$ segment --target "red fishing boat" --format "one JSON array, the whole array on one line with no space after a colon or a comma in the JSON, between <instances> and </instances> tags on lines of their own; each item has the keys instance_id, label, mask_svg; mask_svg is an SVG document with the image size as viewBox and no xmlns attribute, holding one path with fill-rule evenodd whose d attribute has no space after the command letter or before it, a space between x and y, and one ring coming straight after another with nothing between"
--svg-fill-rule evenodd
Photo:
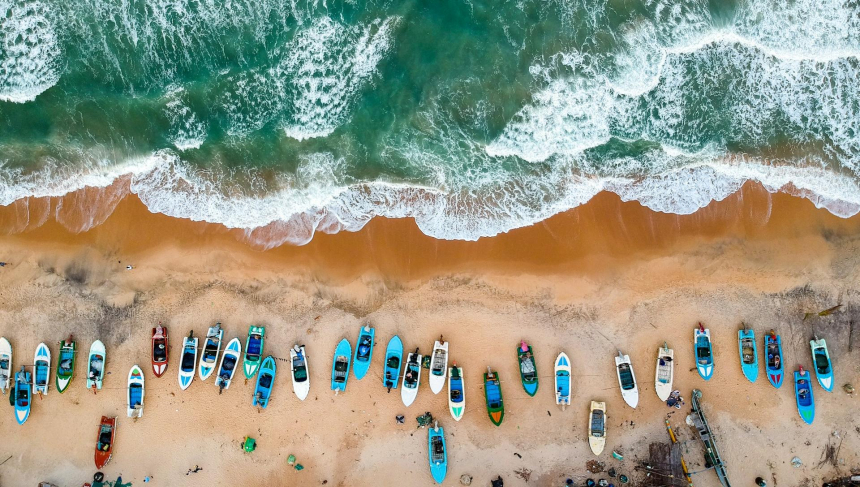
<instances>
[{"instance_id":1,"label":"red fishing boat","mask_svg":"<svg viewBox=\"0 0 860 487\"><path fill-rule=\"evenodd\" d=\"M155 377L161 377L166 370L168 363L168 333L167 328L160 325L153 329L152 342L152 366Z\"/></svg>"},{"instance_id":2,"label":"red fishing boat","mask_svg":"<svg viewBox=\"0 0 860 487\"><path fill-rule=\"evenodd\" d=\"M102 416L98 432L94 458L96 469L102 469L108 463L112 455L112 451L115 437L116 427L116 417L110 417Z\"/></svg>"}]
</instances>

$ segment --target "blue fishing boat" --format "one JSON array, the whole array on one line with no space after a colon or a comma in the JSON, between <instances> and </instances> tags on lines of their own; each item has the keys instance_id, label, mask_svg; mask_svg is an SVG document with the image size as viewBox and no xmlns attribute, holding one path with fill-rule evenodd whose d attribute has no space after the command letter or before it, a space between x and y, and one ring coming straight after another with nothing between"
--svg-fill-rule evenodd
<instances>
[{"instance_id":1,"label":"blue fishing boat","mask_svg":"<svg viewBox=\"0 0 860 487\"><path fill-rule=\"evenodd\" d=\"M462 418L465 411L465 392L463 378L463 369L454 363L449 372L448 391L449 389L449 409L454 419L458 421Z\"/></svg>"},{"instance_id":2,"label":"blue fishing boat","mask_svg":"<svg viewBox=\"0 0 860 487\"><path fill-rule=\"evenodd\" d=\"M46 395L48 391L48 387L50 371L50 364L51 358L50 351L45 343L40 343L36 350L34 358L34 379L32 391L35 394Z\"/></svg>"},{"instance_id":3,"label":"blue fishing boat","mask_svg":"<svg viewBox=\"0 0 860 487\"><path fill-rule=\"evenodd\" d=\"M517 348L517 353L521 377L521 381L525 391L530 396L534 396L538 389L539 384L538 375L536 368L536 362L533 353L532 347L522 340L520 344Z\"/></svg>"},{"instance_id":4,"label":"blue fishing boat","mask_svg":"<svg viewBox=\"0 0 860 487\"><path fill-rule=\"evenodd\" d=\"M20 371L15 374L15 386L13 391L14 397L13 396L16 419L19 424L23 424L28 419L31 408L31 393L30 388L31 374L22 366Z\"/></svg>"},{"instance_id":5,"label":"blue fishing boat","mask_svg":"<svg viewBox=\"0 0 860 487\"><path fill-rule=\"evenodd\" d=\"M765 337L766 374L769 381L775 388L780 388L784 379L783 353L782 349L780 336L775 334L775 330L771 330Z\"/></svg>"},{"instance_id":6,"label":"blue fishing boat","mask_svg":"<svg viewBox=\"0 0 860 487\"><path fill-rule=\"evenodd\" d=\"M257 378L253 403L254 406L259 406L265 409L267 406L272 392L276 371L276 365L272 356L267 356L260 367Z\"/></svg>"},{"instance_id":7,"label":"blue fishing boat","mask_svg":"<svg viewBox=\"0 0 860 487\"><path fill-rule=\"evenodd\" d=\"M834 382L833 377L833 368L825 340L816 338L810 341L814 367L817 379L822 388L828 392L832 392Z\"/></svg>"},{"instance_id":8,"label":"blue fishing boat","mask_svg":"<svg viewBox=\"0 0 860 487\"><path fill-rule=\"evenodd\" d=\"M794 372L796 401L799 413L802 419L808 424L812 424L815 414L815 409L814 398L810 380L810 374L801 367L799 367L799 370Z\"/></svg>"},{"instance_id":9,"label":"blue fishing boat","mask_svg":"<svg viewBox=\"0 0 860 487\"><path fill-rule=\"evenodd\" d=\"M560 352L555 361L555 380L556 404L562 406L562 410L570 404L571 386L571 367L569 358L564 352Z\"/></svg>"},{"instance_id":10,"label":"blue fishing boat","mask_svg":"<svg viewBox=\"0 0 860 487\"><path fill-rule=\"evenodd\" d=\"M399 336L395 335L389 341L386 351L384 371L383 384L388 390L397 389L399 381L399 375L402 362L403 350L403 345Z\"/></svg>"},{"instance_id":11,"label":"blue fishing boat","mask_svg":"<svg viewBox=\"0 0 860 487\"><path fill-rule=\"evenodd\" d=\"M371 364L375 329L366 324L361 330L358 339L356 347L353 366L353 370L355 377L359 380L363 378L367 373Z\"/></svg>"},{"instance_id":12,"label":"blue fishing boat","mask_svg":"<svg viewBox=\"0 0 860 487\"><path fill-rule=\"evenodd\" d=\"M443 427L438 426L438 420L433 428L429 428L428 433L429 461L431 474L436 482L442 484L447 474L447 453Z\"/></svg>"},{"instance_id":13,"label":"blue fishing boat","mask_svg":"<svg viewBox=\"0 0 860 487\"><path fill-rule=\"evenodd\" d=\"M755 382L758 375L758 369L757 348L754 336L754 331L746 327L738 331L738 341L740 360L742 371L746 378L751 382Z\"/></svg>"},{"instance_id":14,"label":"blue fishing boat","mask_svg":"<svg viewBox=\"0 0 860 487\"><path fill-rule=\"evenodd\" d=\"M340 341L335 350L332 368L331 389L337 391L345 391L347 384L350 366L351 352L351 346L348 340L344 338Z\"/></svg>"},{"instance_id":15,"label":"blue fishing boat","mask_svg":"<svg viewBox=\"0 0 860 487\"><path fill-rule=\"evenodd\" d=\"M696 365L699 375L706 381L711 379L713 373L714 367L710 330L703 327L701 321L694 333L694 339L696 359Z\"/></svg>"}]
</instances>

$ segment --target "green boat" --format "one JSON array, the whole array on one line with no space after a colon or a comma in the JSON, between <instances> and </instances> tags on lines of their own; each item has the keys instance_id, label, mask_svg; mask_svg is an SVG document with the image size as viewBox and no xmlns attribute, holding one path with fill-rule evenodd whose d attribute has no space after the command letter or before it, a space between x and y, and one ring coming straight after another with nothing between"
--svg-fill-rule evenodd
<instances>
[{"instance_id":1,"label":"green boat","mask_svg":"<svg viewBox=\"0 0 860 487\"><path fill-rule=\"evenodd\" d=\"M68 387L73 377L75 364L76 352L76 343L70 334L69 339L61 341L56 374L56 386L59 393L63 393Z\"/></svg>"},{"instance_id":2,"label":"green boat","mask_svg":"<svg viewBox=\"0 0 860 487\"><path fill-rule=\"evenodd\" d=\"M538 389L538 374L536 368L536 362L533 355L531 346L522 341L520 345L517 349L518 360L522 383L525 390L529 396L534 396Z\"/></svg>"},{"instance_id":3,"label":"green boat","mask_svg":"<svg viewBox=\"0 0 860 487\"><path fill-rule=\"evenodd\" d=\"M492 422L497 426L501 424L504 418L504 408L501 388L499 379L497 373L494 373L488 366L488 372L484 374L484 382L485 396L488 414Z\"/></svg>"},{"instance_id":4,"label":"green boat","mask_svg":"<svg viewBox=\"0 0 860 487\"><path fill-rule=\"evenodd\" d=\"M245 352L243 362L243 368L244 374L247 379L253 378L256 374L261 364L264 346L265 328L251 325L246 343Z\"/></svg>"}]
</instances>

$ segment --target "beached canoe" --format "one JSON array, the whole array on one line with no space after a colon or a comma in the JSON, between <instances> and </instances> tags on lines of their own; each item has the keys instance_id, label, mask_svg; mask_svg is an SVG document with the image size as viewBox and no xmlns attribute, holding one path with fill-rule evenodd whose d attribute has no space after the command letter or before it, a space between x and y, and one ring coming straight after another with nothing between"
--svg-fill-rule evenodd
<instances>
[{"instance_id":1,"label":"beached canoe","mask_svg":"<svg viewBox=\"0 0 860 487\"><path fill-rule=\"evenodd\" d=\"M772 329L765 337L765 346L764 351L766 359L766 373L769 381L775 388L780 388L784 379L784 361L783 352L781 344L781 337L775 333Z\"/></svg>"},{"instance_id":2,"label":"beached canoe","mask_svg":"<svg viewBox=\"0 0 860 487\"><path fill-rule=\"evenodd\" d=\"M400 372L403 354L403 346L400 337L396 335L389 340L386 351L383 380L383 384L388 390L397 389L400 377Z\"/></svg>"},{"instance_id":3,"label":"beached canoe","mask_svg":"<svg viewBox=\"0 0 860 487\"><path fill-rule=\"evenodd\" d=\"M34 371L33 394L39 394L46 395L48 392L48 388L50 372L50 365L51 357L49 347L44 343L40 343L37 347L34 357Z\"/></svg>"},{"instance_id":4,"label":"beached canoe","mask_svg":"<svg viewBox=\"0 0 860 487\"><path fill-rule=\"evenodd\" d=\"M408 354L406 364L404 368L404 373L401 394L401 399L405 406L410 406L416 398L420 383L422 356L418 352L418 348L414 352Z\"/></svg>"},{"instance_id":5,"label":"beached canoe","mask_svg":"<svg viewBox=\"0 0 860 487\"><path fill-rule=\"evenodd\" d=\"M152 329L152 356L151 361L153 373L157 377L161 377L165 372L167 368L169 357L169 343L168 330L163 325L159 325Z\"/></svg>"},{"instance_id":6,"label":"beached canoe","mask_svg":"<svg viewBox=\"0 0 860 487\"><path fill-rule=\"evenodd\" d=\"M590 448L595 455L600 455L605 448L606 422L606 406L605 402L591 401L590 406L588 436L588 440Z\"/></svg>"},{"instance_id":7,"label":"beached canoe","mask_svg":"<svg viewBox=\"0 0 860 487\"><path fill-rule=\"evenodd\" d=\"M536 367L536 362L533 353L532 347L522 340L520 344L517 348L517 355L522 384L526 393L530 396L534 396L538 389L539 384L538 373Z\"/></svg>"},{"instance_id":8,"label":"beached canoe","mask_svg":"<svg viewBox=\"0 0 860 487\"><path fill-rule=\"evenodd\" d=\"M12 391L16 419L19 424L23 424L28 419L31 408L31 391L30 387L31 377L31 373L26 371L23 365L20 371L15 374L15 382Z\"/></svg>"},{"instance_id":9,"label":"beached canoe","mask_svg":"<svg viewBox=\"0 0 860 487\"><path fill-rule=\"evenodd\" d=\"M374 344L375 329L367 325L361 328L357 342L352 368L356 379L360 380L367 374L372 360L372 355Z\"/></svg>"},{"instance_id":10,"label":"beached canoe","mask_svg":"<svg viewBox=\"0 0 860 487\"><path fill-rule=\"evenodd\" d=\"M0 390L5 395L12 385L13 377L12 368L12 348L10 342L4 337L0 337Z\"/></svg>"},{"instance_id":11,"label":"beached canoe","mask_svg":"<svg viewBox=\"0 0 860 487\"><path fill-rule=\"evenodd\" d=\"M116 417L112 417L102 416L98 431L97 439L94 457L96 469L101 469L105 467L111 459L116 430Z\"/></svg>"},{"instance_id":12,"label":"beached canoe","mask_svg":"<svg viewBox=\"0 0 860 487\"><path fill-rule=\"evenodd\" d=\"M276 372L276 365L272 356L267 356L263 361L259 370L256 383L254 396L252 405L259 406L264 409L267 408L272 393Z\"/></svg>"},{"instance_id":13,"label":"beached canoe","mask_svg":"<svg viewBox=\"0 0 860 487\"><path fill-rule=\"evenodd\" d=\"M209 328L204 343L204 347L200 357L199 370L199 376L200 380L204 381L212 375L216 368L220 351L223 335L223 330L220 323L215 323L217 324Z\"/></svg>"},{"instance_id":14,"label":"beached canoe","mask_svg":"<svg viewBox=\"0 0 860 487\"><path fill-rule=\"evenodd\" d=\"M561 406L563 411L571 403L571 366L569 358L564 352L560 352L555 361L554 371L555 375L555 394L556 404Z\"/></svg>"},{"instance_id":15,"label":"beached canoe","mask_svg":"<svg viewBox=\"0 0 860 487\"><path fill-rule=\"evenodd\" d=\"M639 394L638 387L630 358L620 352L615 358L617 377L623 399L630 407L635 408L638 404Z\"/></svg>"},{"instance_id":16,"label":"beached canoe","mask_svg":"<svg viewBox=\"0 0 860 487\"><path fill-rule=\"evenodd\" d=\"M825 391L832 392L834 383L833 376L833 368L825 340L815 337L810 343L813 361L813 366L819 384Z\"/></svg>"},{"instance_id":17,"label":"beached canoe","mask_svg":"<svg viewBox=\"0 0 860 487\"><path fill-rule=\"evenodd\" d=\"M743 374L749 381L754 383L757 379L758 373L758 360L757 347L753 330L748 328L744 324L744 328L738 331L738 341L740 360Z\"/></svg>"},{"instance_id":18,"label":"beached canoe","mask_svg":"<svg viewBox=\"0 0 860 487\"><path fill-rule=\"evenodd\" d=\"M57 370L55 376L56 386L59 393L63 393L68 387L73 377L74 373L76 353L76 343L70 334L69 338L60 342L60 350L58 356Z\"/></svg>"},{"instance_id":19,"label":"beached canoe","mask_svg":"<svg viewBox=\"0 0 860 487\"><path fill-rule=\"evenodd\" d=\"M142 417L144 409L144 398L145 394L143 370L137 365L133 365L128 374L127 413L128 417L133 418L138 418Z\"/></svg>"},{"instance_id":20,"label":"beached canoe","mask_svg":"<svg viewBox=\"0 0 860 487\"><path fill-rule=\"evenodd\" d=\"M711 379L714 369L714 365L710 330L703 327L702 323L698 323L698 327L694 332L694 340L696 360L696 365L699 375L706 381Z\"/></svg>"},{"instance_id":21,"label":"beached canoe","mask_svg":"<svg viewBox=\"0 0 860 487\"><path fill-rule=\"evenodd\" d=\"M431 358L431 365L428 380L432 393L437 394L444 389L447 373L448 352L449 344L447 341L443 342L438 340L434 342L434 346Z\"/></svg>"},{"instance_id":22,"label":"beached canoe","mask_svg":"<svg viewBox=\"0 0 860 487\"><path fill-rule=\"evenodd\" d=\"M179 383L182 390L186 390L190 385L194 379L196 368L197 354L198 338L193 336L193 329L183 340L183 347L178 374Z\"/></svg>"},{"instance_id":23,"label":"beached canoe","mask_svg":"<svg viewBox=\"0 0 860 487\"><path fill-rule=\"evenodd\" d=\"M803 367L799 367L798 371L794 371L795 387L795 394L798 411L803 421L811 425L815 416L815 406L814 399L809 372L803 369Z\"/></svg>"},{"instance_id":24,"label":"beached canoe","mask_svg":"<svg viewBox=\"0 0 860 487\"><path fill-rule=\"evenodd\" d=\"M219 390L219 394L230 387L233 378L241 356L241 343L239 338L233 338L226 346L222 354L217 374L215 383Z\"/></svg>"},{"instance_id":25,"label":"beached canoe","mask_svg":"<svg viewBox=\"0 0 860 487\"><path fill-rule=\"evenodd\" d=\"M667 401L673 389L674 369L674 352L664 341L664 345L658 349L656 364L655 381L655 392L662 401Z\"/></svg>"},{"instance_id":26,"label":"beached canoe","mask_svg":"<svg viewBox=\"0 0 860 487\"><path fill-rule=\"evenodd\" d=\"M294 394L302 401L308 396L310 384L308 364L305 346L296 344L290 351L291 363L291 374Z\"/></svg>"},{"instance_id":27,"label":"beached canoe","mask_svg":"<svg viewBox=\"0 0 860 487\"><path fill-rule=\"evenodd\" d=\"M331 383L331 389L337 392L345 391L347 386L349 374L351 356L352 354L350 342L344 338L338 344L334 353L332 368Z\"/></svg>"},{"instance_id":28,"label":"beached canoe","mask_svg":"<svg viewBox=\"0 0 860 487\"><path fill-rule=\"evenodd\" d=\"M87 388L94 390L101 390L105 373L106 353L105 346L100 340L96 340L92 344L89 352L87 365L88 369L87 378Z\"/></svg>"},{"instance_id":29,"label":"beached canoe","mask_svg":"<svg viewBox=\"0 0 860 487\"><path fill-rule=\"evenodd\" d=\"M447 451L443 428L439 426L437 421L434 427L428 428L428 442L429 462L431 474L436 483L442 484L447 474Z\"/></svg>"},{"instance_id":30,"label":"beached canoe","mask_svg":"<svg viewBox=\"0 0 860 487\"><path fill-rule=\"evenodd\" d=\"M449 369L448 392L448 399L449 409L453 418L458 421L463 417L465 410L465 392L463 376L463 369L455 364Z\"/></svg>"},{"instance_id":31,"label":"beached canoe","mask_svg":"<svg viewBox=\"0 0 860 487\"><path fill-rule=\"evenodd\" d=\"M497 373L492 371L488 366L488 372L484 374L484 383L485 397L488 414L491 420L496 426L500 426L504 418L504 405L500 381Z\"/></svg>"},{"instance_id":32,"label":"beached canoe","mask_svg":"<svg viewBox=\"0 0 860 487\"><path fill-rule=\"evenodd\" d=\"M243 371L246 378L250 379L254 377L260 366L264 349L265 335L265 327L259 326L251 326L247 337L244 357L243 362Z\"/></svg>"}]
</instances>

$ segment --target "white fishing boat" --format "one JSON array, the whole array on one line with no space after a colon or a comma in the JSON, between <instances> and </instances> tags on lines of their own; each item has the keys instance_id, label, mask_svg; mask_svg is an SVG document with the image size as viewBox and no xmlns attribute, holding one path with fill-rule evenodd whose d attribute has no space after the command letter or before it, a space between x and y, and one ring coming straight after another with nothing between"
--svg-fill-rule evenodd
<instances>
[{"instance_id":1,"label":"white fishing boat","mask_svg":"<svg viewBox=\"0 0 860 487\"><path fill-rule=\"evenodd\" d=\"M655 392L662 401L667 401L673 389L674 367L674 351L664 342L664 346L658 349L655 378Z\"/></svg>"},{"instance_id":2,"label":"white fishing boat","mask_svg":"<svg viewBox=\"0 0 860 487\"><path fill-rule=\"evenodd\" d=\"M219 394L224 390L229 389L231 383L237 367L241 354L241 343L239 338L233 338L226 346L222 355L218 369L218 374L216 377L216 385L219 389Z\"/></svg>"},{"instance_id":3,"label":"white fishing boat","mask_svg":"<svg viewBox=\"0 0 860 487\"><path fill-rule=\"evenodd\" d=\"M590 406L588 438L590 448L595 455L600 455L605 448L606 422L606 406L604 402L591 401Z\"/></svg>"},{"instance_id":4,"label":"white fishing boat","mask_svg":"<svg viewBox=\"0 0 860 487\"><path fill-rule=\"evenodd\" d=\"M199 371L199 376L201 380L205 380L213 374L216 366L223 336L223 330L218 322L216 325L208 329L207 335L204 344L204 348L200 356Z\"/></svg>"},{"instance_id":5,"label":"white fishing boat","mask_svg":"<svg viewBox=\"0 0 860 487\"><path fill-rule=\"evenodd\" d=\"M129 371L128 380L128 393L127 416L131 418L139 418L143 416L145 388L144 387L144 377L142 369L138 365L134 365Z\"/></svg>"},{"instance_id":6,"label":"white fishing boat","mask_svg":"<svg viewBox=\"0 0 860 487\"><path fill-rule=\"evenodd\" d=\"M5 395L11 386L13 374L11 373L12 365L12 350L10 342L4 337L0 337L0 389Z\"/></svg>"},{"instance_id":7,"label":"white fishing boat","mask_svg":"<svg viewBox=\"0 0 860 487\"><path fill-rule=\"evenodd\" d=\"M619 350L619 354L615 358L617 376L623 399L630 407L635 408L638 404L639 394L635 376L629 356L622 354Z\"/></svg>"},{"instance_id":8,"label":"white fishing boat","mask_svg":"<svg viewBox=\"0 0 860 487\"><path fill-rule=\"evenodd\" d=\"M291 366L291 374L294 392L299 399L303 401L308 396L310 383L308 365L305 347L297 344L290 350Z\"/></svg>"},{"instance_id":9,"label":"white fishing boat","mask_svg":"<svg viewBox=\"0 0 860 487\"><path fill-rule=\"evenodd\" d=\"M555 386L556 404L561 406L563 411L566 406L570 405L571 393L571 366L569 357L564 352L560 352L555 361Z\"/></svg>"},{"instance_id":10,"label":"white fishing boat","mask_svg":"<svg viewBox=\"0 0 860 487\"><path fill-rule=\"evenodd\" d=\"M408 354L407 361L404 373L401 390L401 397L405 406L410 406L416 398L420 382L421 366L422 356L416 352Z\"/></svg>"},{"instance_id":11,"label":"white fishing boat","mask_svg":"<svg viewBox=\"0 0 860 487\"><path fill-rule=\"evenodd\" d=\"M183 340L183 346L178 375L181 390L186 390L193 381L195 374L195 367L197 355L198 338L193 336L193 329Z\"/></svg>"},{"instance_id":12,"label":"white fishing boat","mask_svg":"<svg viewBox=\"0 0 860 487\"><path fill-rule=\"evenodd\" d=\"M449 344L446 342L435 341L433 352L431 358L431 366L428 380L432 393L437 394L442 391L445 385L447 372L448 350Z\"/></svg>"},{"instance_id":13,"label":"white fishing boat","mask_svg":"<svg viewBox=\"0 0 860 487\"><path fill-rule=\"evenodd\" d=\"M103 380L105 372L106 351L105 346L100 340L96 340L91 344L88 360L87 388L94 391L102 389Z\"/></svg>"}]
</instances>

